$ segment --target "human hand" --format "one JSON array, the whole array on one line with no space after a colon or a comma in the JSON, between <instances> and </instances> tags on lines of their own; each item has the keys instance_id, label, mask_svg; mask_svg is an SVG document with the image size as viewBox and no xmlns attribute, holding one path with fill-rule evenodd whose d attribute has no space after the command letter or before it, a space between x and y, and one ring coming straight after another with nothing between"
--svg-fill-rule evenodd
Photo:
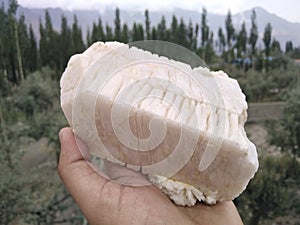
<instances>
[{"instance_id":1,"label":"human hand","mask_svg":"<svg viewBox=\"0 0 300 225\"><path fill-rule=\"evenodd\" d=\"M219 203L213 206L208 206L204 204L198 204L192 207L182 207L174 205L159 189L152 185L135 187L122 185L111 181L102 176L85 160L80 151L75 140L74 134L70 128L63 128L59 134L61 144L60 161L59 159L58 172L63 182L70 193L91 225L115 225L113 224L132 225L151 224L155 225L162 224L169 224L190 225L194 224L205 225L239 225L243 224L237 210L232 202L227 202ZM128 176L128 173L133 174L136 172L125 172L122 176ZM144 179L136 175L133 179Z\"/></svg>"}]
</instances>

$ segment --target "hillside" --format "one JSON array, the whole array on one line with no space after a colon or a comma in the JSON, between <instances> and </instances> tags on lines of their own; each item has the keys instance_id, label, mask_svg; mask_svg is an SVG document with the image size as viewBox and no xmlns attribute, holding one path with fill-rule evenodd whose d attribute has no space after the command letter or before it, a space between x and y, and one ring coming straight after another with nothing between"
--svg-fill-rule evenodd
<instances>
[{"instance_id":1,"label":"hillside","mask_svg":"<svg viewBox=\"0 0 300 225\"><path fill-rule=\"evenodd\" d=\"M284 49L286 41L292 40L294 46L300 46L300 23L292 23L274 14L270 13L264 9L257 6L255 9L257 16L258 29L261 37L262 37L265 25L269 22L272 24L273 30L273 35L281 44L281 48ZM104 23L111 25L113 25L115 9L108 7L104 9L67 11L60 8L50 8L48 9L53 21L53 25L56 30L60 30L61 14L65 15L69 23L73 22L74 13L77 15L79 23L82 28L84 37L87 33L87 30L91 28L94 21L97 21L100 16ZM161 19L162 15L165 15L167 24L169 24L174 13L178 18L182 17L187 22L191 21L194 23L201 23L201 13L194 11L176 8L172 11L158 11L150 12L150 18L152 25L157 25ZM37 36L39 39L39 20L44 21L44 17L45 9L39 9L27 8L20 6L17 12L18 15L25 14L27 24L32 24L32 25ZM144 12L131 10L132 11L126 11L121 9L121 18L122 22L126 22L130 26L135 22L144 23ZM219 15L208 12L208 21L210 28L215 32L215 38L217 38L217 31L219 27L225 27L225 15ZM236 29L239 30L243 21L245 21L247 29L250 29L250 20L252 9L250 9L243 12L233 15L233 22ZM8 0L0 0L6 7L8 4Z\"/></svg>"}]
</instances>

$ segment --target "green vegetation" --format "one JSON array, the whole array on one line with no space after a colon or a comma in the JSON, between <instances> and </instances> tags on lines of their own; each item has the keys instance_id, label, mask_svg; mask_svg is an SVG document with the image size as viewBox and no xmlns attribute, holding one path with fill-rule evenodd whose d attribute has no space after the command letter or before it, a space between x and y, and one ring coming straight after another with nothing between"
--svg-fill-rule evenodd
<instances>
[{"instance_id":1,"label":"green vegetation","mask_svg":"<svg viewBox=\"0 0 300 225\"><path fill-rule=\"evenodd\" d=\"M71 55L81 52L97 40L106 41L115 40L126 42L154 39L174 42L192 50L207 62L212 69L223 69L237 79L250 102L283 101L287 102L283 117L275 121L267 121L270 144L277 146L280 150L273 154L260 154L260 170L247 189L236 201L239 210L246 224L300 224L300 210L299 181L300 173L299 157L300 135L300 67L293 64L292 58L300 58L300 48L293 46L292 42L288 41L283 52L278 41L272 38L272 23L267 24L263 36L264 50L257 49L258 34L256 12L252 11L250 33L248 33L244 22L239 31L233 27L230 10L224 23L225 31L220 26L217 36L210 30L207 19L207 11L203 8L200 24L185 23L183 19L174 15L170 25L163 16L157 26L152 26L148 10L145 11L145 24L135 22L131 28L119 18L121 13L117 8L113 28L103 23L100 17L93 25L86 38L82 38L82 32L75 15L73 24L69 26L66 17L61 17L61 28L59 32L53 29L51 18L46 10L45 15L45 24L40 23L40 40L36 39L32 27L26 27L24 15L16 19L17 1L11 0L9 9L5 11L4 6L0 7L0 140L1 144L0 149L0 224L52 224L56 223L81 224L84 219L71 198L64 189L56 173L56 166L58 158L58 130L67 124L60 109L59 98L59 79ZM45 158L25 166L26 155L37 151ZM46 138L47 146L35 145ZM262 148L258 152L264 152Z\"/></svg>"}]
</instances>

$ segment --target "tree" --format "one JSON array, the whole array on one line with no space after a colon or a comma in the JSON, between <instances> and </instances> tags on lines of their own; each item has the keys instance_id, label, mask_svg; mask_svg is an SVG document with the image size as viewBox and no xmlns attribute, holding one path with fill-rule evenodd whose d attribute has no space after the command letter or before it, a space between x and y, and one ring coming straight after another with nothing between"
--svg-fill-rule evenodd
<instances>
[{"instance_id":1,"label":"tree","mask_svg":"<svg viewBox=\"0 0 300 225\"><path fill-rule=\"evenodd\" d=\"M292 89L291 89L287 96L286 102L287 102L283 112L282 117L280 120L270 124L270 130L269 128L270 136L270 143L279 147L283 153L291 154L295 161L300 154L300 113L299 109L300 105L300 87L296 86Z\"/></svg>"},{"instance_id":2,"label":"tree","mask_svg":"<svg viewBox=\"0 0 300 225\"><path fill-rule=\"evenodd\" d=\"M178 29L178 44L185 47L188 47L187 34L187 29L183 19L182 17L180 20L180 23Z\"/></svg>"},{"instance_id":3,"label":"tree","mask_svg":"<svg viewBox=\"0 0 300 225\"><path fill-rule=\"evenodd\" d=\"M60 59L60 69L62 70L66 67L67 63L73 52L72 49L72 32L70 28L68 26L66 17L63 15L62 14L61 21L61 31L59 39L60 39L60 49L64 49L64 51L59 51Z\"/></svg>"},{"instance_id":4,"label":"tree","mask_svg":"<svg viewBox=\"0 0 300 225\"><path fill-rule=\"evenodd\" d=\"M43 25L41 21L40 22L40 45L39 43L40 49L40 54L41 66L46 66L48 65L57 70L59 66L59 57L57 57L58 53L60 50L59 46L58 35L56 31L54 31L52 23L51 17L48 10L46 10L45 13L45 28Z\"/></svg>"},{"instance_id":5,"label":"tree","mask_svg":"<svg viewBox=\"0 0 300 225\"><path fill-rule=\"evenodd\" d=\"M149 40L151 39L150 26L149 12L146 8L145 13L145 21L146 35L146 39Z\"/></svg>"},{"instance_id":6,"label":"tree","mask_svg":"<svg viewBox=\"0 0 300 225\"><path fill-rule=\"evenodd\" d=\"M5 35L6 21L6 15L4 7L4 3L2 3L2 5L0 9L0 45L0 76L2 81L2 75L4 80L5 79L6 79L5 71L7 70L6 67L6 62L5 64L6 59L6 55L5 40L6 39L4 33Z\"/></svg>"},{"instance_id":7,"label":"tree","mask_svg":"<svg viewBox=\"0 0 300 225\"><path fill-rule=\"evenodd\" d=\"M85 45L83 41L82 35L82 31L78 24L77 16L75 15L74 14L74 19L72 27L72 54L79 53L80 53L85 50Z\"/></svg>"},{"instance_id":8,"label":"tree","mask_svg":"<svg viewBox=\"0 0 300 225\"><path fill-rule=\"evenodd\" d=\"M115 13L115 18L114 22L115 26L114 31L114 36L116 41L120 41L121 39L121 26L120 15L120 11L117 7Z\"/></svg>"},{"instance_id":9,"label":"tree","mask_svg":"<svg viewBox=\"0 0 300 225\"><path fill-rule=\"evenodd\" d=\"M277 54L277 55L282 53L281 49L280 42L274 38L271 45L271 51L276 54Z\"/></svg>"},{"instance_id":10,"label":"tree","mask_svg":"<svg viewBox=\"0 0 300 225\"><path fill-rule=\"evenodd\" d=\"M243 219L246 224L254 225L263 224L274 224L276 216L280 216L287 215L289 220L295 214L297 214L297 207L299 207L300 200L298 192L300 167L299 162L296 162L296 166L295 169L291 170L291 166L293 163L293 159L288 155L278 156L268 155L259 157L260 164L260 168L255 176L253 180L251 180L245 192L238 198L235 201ZM300 221L296 219L292 222L296 224ZM268 218L272 223L265 223ZM289 223L282 222L278 224L287 224Z\"/></svg>"},{"instance_id":11,"label":"tree","mask_svg":"<svg viewBox=\"0 0 300 225\"><path fill-rule=\"evenodd\" d=\"M189 21L188 28L188 33L187 38L188 36L187 44L189 49L193 51L196 50L196 39L194 35L194 28L192 22L193 21Z\"/></svg>"},{"instance_id":12,"label":"tree","mask_svg":"<svg viewBox=\"0 0 300 225\"><path fill-rule=\"evenodd\" d=\"M247 47L247 34L245 22L243 22L242 25L241 29L237 37L237 47L238 57L243 57L241 56L245 55Z\"/></svg>"},{"instance_id":13,"label":"tree","mask_svg":"<svg viewBox=\"0 0 300 225\"><path fill-rule=\"evenodd\" d=\"M158 23L157 32L157 38L158 40L162 40L166 41L167 39L167 34L166 36L167 31L166 24L166 20L164 16L163 15L159 24Z\"/></svg>"},{"instance_id":14,"label":"tree","mask_svg":"<svg viewBox=\"0 0 300 225\"><path fill-rule=\"evenodd\" d=\"M265 47L265 52L267 58L270 54L270 47L272 35L272 27L270 23L266 23L268 24L266 25L264 31L263 40Z\"/></svg>"},{"instance_id":15,"label":"tree","mask_svg":"<svg viewBox=\"0 0 300 225\"><path fill-rule=\"evenodd\" d=\"M207 24L207 12L205 8L202 9L201 24L201 44L202 58L205 62L206 60L206 56L205 54L206 50L205 50L209 40L209 35L210 33L209 28Z\"/></svg>"},{"instance_id":16,"label":"tree","mask_svg":"<svg viewBox=\"0 0 300 225\"><path fill-rule=\"evenodd\" d=\"M152 40L157 40L158 39L157 34L157 29L154 27L152 27L152 31L151 34Z\"/></svg>"},{"instance_id":17,"label":"tree","mask_svg":"<svg viewBox=\"0 0 300 225\"><path fill-rule=\"evenodd\" d=\"M8 16L11 22L10 23L13 28L14 34L14 40L17 54L17 58L18 70L19 76L15 76L17 77L17 82L21 82L23 81L25 76L24 75L23 66L22 55L20 47L19 37L18 30L18 26L16 17L16 13L18 6L18 2L15 0L10 0L9 3Z\"/></svg>"},{"instance_id":18,"label":"tree","mask_svg":"<svg viewBox=\"0 0 300 225\"><path fill-rule=\"evenodd\" d=\"M172 18L171 27L171 36L170 41L176 43L178 43L178 22L177 17L173 14Z\"/></svg>"},{"instance_id":19,"label":"tree","mask_svg":"<svg viewBox=\"0 0 300 225\"><path fill-rule=\"evenodd\" d=\"M37 70L38 66L38 54L37 43L36 38L32 27L30 24L29 31L29 44L28 57L30 60L28 62L28 66L29 72L33 72Z\"/></svg>"},{"instance_id":20,"label":"tree","mask_svg":"<svg viewBox=\"0 0 300 225\"><path fill-rule=\"evenodd\" d=\"M288 53L293 51L293 45L292 41L287 41L285 47L285 53Z\"/></svg>"},{"instance_id":21,"label":"tree","mask_svg":"<svg viewBox=\"0 0 300 225\"><path fill-rule=\"evenodd\" d=\"M140 24L136 24L134 21L132 35L132 39L133 41L137 41L144 40L144 32L142 24L138 23Z\"/></svg>"},{"instance_id":22,"label":"tree","mask_svg":"<svg viewBox=\"0 0 300 225\"><path fill-rule=\"evenodd\" d=\"M258 29L256 19L256 14L255 10L252 11L251 20L251 26L249 39L249 43L251 47L251 51L252 55L255 55L256 51L255 52L256 47L256 43L258 38Z\"/></svg>"},{"instance_id":23,"label":"tree","mask_svg":"<svg viewBox=\"0 0 300 225\"><path fill-rule=\"evenodd\" d=\"M106 37L104 33L102 22L101 18L98 19L98 24L94 23L93 22L93 26L91 36L91 42L93 43L97 41L105 41L106 39Z\"/></svg>"},{"instance_id":24,"label":"tree","mask_svg":"<svg viewBox=\"0 0 300 225\"><path fill-rule=\"evenodd\" d=\"M129 41L128 27L126 23L123 24L122 32L121 41L124 43L128 43Z\"/></svg>"},{"instance_id":25,"label":"tree","mask_svg":"<svg viewBox=\"0 0 300 225\"><path fill-rule=\"evenodd\" d=\"M106 41L111 41L114 39L113 36L114 38L113 34L112 29L107 23L106 26Z\"/></svg>"},{"instance_id":26,"label":"tree","mask_svg":"<svg viewBox=\"0 0 300 225\"><path fill-rule=\"evenodd\" d=\"M219 47L219 51L223 54L225 50L226 40L225 41L225 36L221 27L219 27L218 31Z\"/></svg>"},{"instance_id":27,"label":"tree","mask_svg":"<svg viewBox=\"0 0 300 225\"><path fill-rule=\"evenodd\" d=\"M232 41L234 38L234 36L235 30L233 26L231 14L230 10L229 9L226 19L225 24L226 30L227 44L228 50L227 48L228 54L228 60L229 62L231 61Z\"/></svg>"}]
</instances>

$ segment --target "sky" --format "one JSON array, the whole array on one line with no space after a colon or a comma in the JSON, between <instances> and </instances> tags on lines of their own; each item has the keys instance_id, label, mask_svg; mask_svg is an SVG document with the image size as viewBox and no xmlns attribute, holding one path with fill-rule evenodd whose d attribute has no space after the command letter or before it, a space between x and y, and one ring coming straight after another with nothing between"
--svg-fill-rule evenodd
<instances>
[{"instance_id":1,"label":"sky","mask_svg":"<svg viewBox=\"0 0 300 225\"><path fill-rule=\"evenodd\" d=\"M143 10L147 9L155 11L156 10L166 10L174 8L181 8L195 10L201 12L204 6L208 12L226 15L229 9L231 10L232 14L238 13L252 8L258 6L262 7L271 13L273 13L291 22L296 22L300 23L300 1L296 0L149 0L84 0L18 0L19 4L26 7L36 8L55 7L59 7L70 10L77 9L97 9L101 11L107 6L119 7L121 9L132 9Z\"/></svg>"}]
</instances>

